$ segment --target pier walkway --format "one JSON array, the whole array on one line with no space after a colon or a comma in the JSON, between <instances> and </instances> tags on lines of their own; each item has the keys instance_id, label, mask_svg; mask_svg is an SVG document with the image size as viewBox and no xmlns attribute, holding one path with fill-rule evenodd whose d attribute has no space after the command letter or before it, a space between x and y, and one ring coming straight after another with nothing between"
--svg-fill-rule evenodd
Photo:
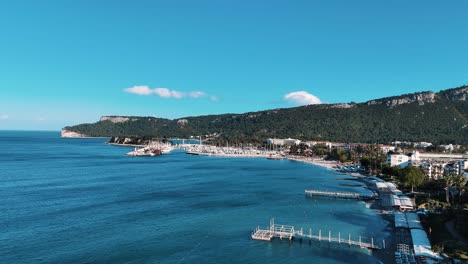
<instances>
[{"instance_id":1,"label":"pier walkway","mask_svg":"<svg viewBox=\"0 0 468 264\"><path fill-rule=\"evenodd\" d=\"M299 239L301 243L303 239L308 239L309 243L313 240L321 242L335 243L352 246L359 246L360 248L375 249L380 249L374 242L372 237L370 242L363 242L360 235L359 240L355 240L351 239L351 235L349 233L347 238L341 238L340 232L338 232L338 237L332 237L331 231L328 232L328 235L322 236L322 232L323 231L319 230L317 235L313 235L310 228L308 234L304 233L302 227L300 230L296 230L294 226L275 224L274 221L274 217L270 221L270 225L269 229L262 229L258 226L252 233L251 238L255 240L270 241L274 238L287 239L292 240ZM383 247L385 247L385 241L382 242Z\"/></svg>"},{"instance_id":2,"label":"pier walkway","mask_svg":"<svg viewBox=\"0 0 468 264\"><path fill-rule=\"evenodd\" d=\"M327 191L313 190L305 190L305 194L308 196L327 197L331 198L344 199L352 199L365 200L374 199L377 198L373 195L366 195L357 193L343 192L338 192L340 191L334 192Z\"/></svg>"}]
</instances>

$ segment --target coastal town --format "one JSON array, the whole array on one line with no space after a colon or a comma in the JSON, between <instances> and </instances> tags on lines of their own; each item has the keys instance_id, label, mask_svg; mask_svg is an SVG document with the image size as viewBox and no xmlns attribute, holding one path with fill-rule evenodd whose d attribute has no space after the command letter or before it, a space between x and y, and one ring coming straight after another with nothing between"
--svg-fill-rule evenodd
<instances>
[{"instance_id":1,"label":"coastal town","mask_svg":"<svg viewBox=\"0 0 468 264\"><path fill-rule=\"evenodd\" d=\"M306 264L468 264L468 0L380 1L305 1L221 1L217 0L185 1L138 0L134 1L100 1L22 0L0 2L0 29L4 40L0 42L0 201L0 264L94 263L99 264Z\"/></svg>"},{"instance_id":2,"label":"coastal town","mask_svg":"<svg viewBox=\"0 0 468 264\"><path fill-rule=\"evenodd\" d=\"M360 240L353 244L393 253L395 263L449 263L453 260L466 260L467 245L466 240L468 215L465 190L468 179L468 154L462 145L450 145L434 146L427 142L394 142L390 145L374 144L358 144L312 141L303 142L297 139L288 139L267 138L262 145L248 144L239 144L213 145L202 141L201 137L197 143L187 144L181 139L170 147L169 143L152 143L127 155L165 149L160 153L167 153L174 149L181 149L191 155L214 156L232 158L264 158L274 160L285 159L308 163L353 176L356 181L364 183L375 195L361 198L358 194L316 190L305 190L306 195L331 197L338 199L371 199L374 207L391 225L392 235L387 241L365 244ZM300 240L306 239L322 241L321 235L306 234L291 226L285 231L272 222L267 229L257 228L252 235L253 239L269 241L275 237ZM351 239L330 237L329 241L351 245ZM324 236L323 240L327 241L328 237Z\"/></svg>"}]
</instances>

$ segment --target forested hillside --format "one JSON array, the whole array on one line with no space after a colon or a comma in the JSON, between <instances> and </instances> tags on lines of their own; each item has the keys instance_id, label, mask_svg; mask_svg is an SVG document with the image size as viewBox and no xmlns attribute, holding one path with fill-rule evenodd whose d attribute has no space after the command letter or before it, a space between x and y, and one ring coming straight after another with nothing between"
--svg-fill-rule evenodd
<instances>
[{"instance_id":1,"label":"forested hillside","mask_svg":"<svg viewBox=\"0 0 468 264\"><path fill-rule=\"evenodd\" d=\"M441 91L437 93L425 92L379 99L363 103L313 105L238 114L229 114L187 117L173 120L149 117L103 117L98 123L65 127L64 130L76 132L88 136L142 136L175 137L187 138L191 136L208 135L217 139L243 142L262 141L269 137L285 138L289 137L304 140L326 140L344 142L377 143L386 143L397 140L404 141L426 141L434 143L452 143L468 145L468 86Z\"/></svg>"}]
</instances>

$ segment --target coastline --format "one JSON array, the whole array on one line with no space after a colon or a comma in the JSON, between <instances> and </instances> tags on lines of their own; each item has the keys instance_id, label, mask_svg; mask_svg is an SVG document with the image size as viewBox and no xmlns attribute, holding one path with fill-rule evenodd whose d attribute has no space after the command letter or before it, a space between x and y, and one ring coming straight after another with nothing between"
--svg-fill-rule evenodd
<instances>
[{"instance_id":1,"label":"coastline","mask_svg":"<svg viewBox=\"0 0 468 264\"><path fill-rule=\"evenodd\" d=\"M306 157L296 157L289 155L285 157L287 159L295 161L302 162L318 166L326 168L330 170L332 170L336 171L337 170L333 167L340 164L339 163L334 161L326 161L322 159L317 159Z\"/></svg>"},{"instance_id":2,"label":"coastline","mask_svg":"<svg viewBox=\"0 0 468 264\"><path fill-rule=\"evenodd\" d=\"M392 209L382 203L382 199L378 200L374 200L366 203L370 204L369 210L370 209L383 220L388 223L388 224L385 230L388 235L384 238L385 242L385 248L380 249L372 251L372 255L376 257L381 263L395 263L394 254L394 243L395 239L394 236L395 232L394 225L394 220L392 212ZM299 157L294 157L288 156L287 159L310 164L323 167L330 170L339 171L333 167L339 164L338 162L328 161L320 159L305 158ZM339 172L343 174L352 176L357 178L361 182L365 184L367 188L380 196L383 195L375 187L370 181L366 180L366 176L360 173L352 172Z\"/></svg>"},{"instance_id":3,"label":"coastline","mask_svg":"<svg viewBox=\"0 0 468 264\"><path fill-rule=\"evenodd\" d=\"M131 144L127 144L113 143L105 142L105 144L114 145L112 146L127 147L144 147L148 145L143 145Z\"/></svg>"},{"instance_id":4,"label":"coastline","mask_svg":"<svg viewBox=\"0 0 468 264\"><path fill-rule=\"evenodd\" d=\"M388 223L385 232L388 236L384 237L386 247L378 250L373 250L371 254L377 258L382 263L395 263L394 252L395 231L393 222L394 222L392 211L392 209L382 203L382 199L381 199L370 202L365 202L371 205L369 208L384 221ZM315 158L286 155L284 159L300 162L302 162L321 167L334 171L339 171L333 167L341 163L334 161L326 161L322 159ZM231 154L209 153L191 153L187 152L187 154L208 156L212 156L228 158L266 158L270 155L254 154ZM372 182L366 179L368 175L364 175L360 173L352 172L339 172L343 174L352 176L356 178L361 182L365 184L367 188L380 196L384 193L379 192L372 183Z\"/></svg>"}]
</instances>

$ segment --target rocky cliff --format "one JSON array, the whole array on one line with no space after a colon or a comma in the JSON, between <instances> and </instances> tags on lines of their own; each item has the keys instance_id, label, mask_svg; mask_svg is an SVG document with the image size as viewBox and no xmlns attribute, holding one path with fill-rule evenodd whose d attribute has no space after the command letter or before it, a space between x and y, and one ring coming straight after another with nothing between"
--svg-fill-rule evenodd
<instances>
[{"instance_id":1,"label":"rocky cliff","mask_svg":"<svg viewBox=\"0 0 468 264\"><path fill-rule=\"evenodd\" d=\"M365 103L368 105L384 105L389 107L393 107L399 105L409 104L414 103L418 103L419 105L423 105L427 103L434 103L436 100L436 94L433 92L420 92L422 93L417 93L411 94L395 97L391 97L374 100L372 100Z\"/></svg>"},{"instance_id":2,"label":"rocky cliff","mask_svg":"<svg viewBox=\"0 0 468 264\"><path fill-rule=\"evenodd\" d=\"M62 129L61 133L61 137L64 138L79 138L88 137L87 135L77 132L73 131L65 130L67 129Z\"/></svg>"}]
</instances>

